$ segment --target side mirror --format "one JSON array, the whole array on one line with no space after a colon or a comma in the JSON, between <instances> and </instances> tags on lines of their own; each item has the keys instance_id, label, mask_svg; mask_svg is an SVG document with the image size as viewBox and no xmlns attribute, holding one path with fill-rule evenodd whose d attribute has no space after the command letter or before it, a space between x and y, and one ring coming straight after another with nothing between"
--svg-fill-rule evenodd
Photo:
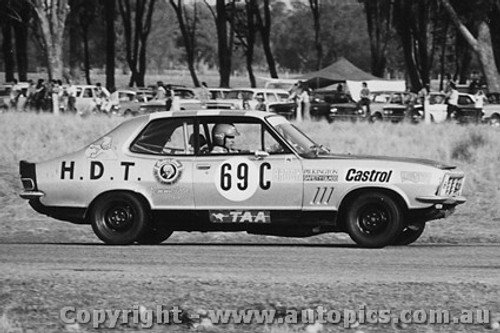
<instances>
[{"instance_id":1,"label":"side mirror","mask_svg":"<svg viewBox=\"0 0 500 333\"><path fill-rule=\"evenodd\" d=\"M257 159L261 159L265 158L269 156L269 153L268 153L264 151L257 150L254 154Z\"/></svg>"}]
</instances>

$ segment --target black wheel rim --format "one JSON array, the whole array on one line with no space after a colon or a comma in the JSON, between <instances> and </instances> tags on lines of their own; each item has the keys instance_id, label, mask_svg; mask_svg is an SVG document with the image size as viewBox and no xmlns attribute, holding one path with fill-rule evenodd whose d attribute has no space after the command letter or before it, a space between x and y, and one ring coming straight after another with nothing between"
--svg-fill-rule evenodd
<instances>
[{"instance_id":1,"label":"black wheel rim","mask_svg":"<svg viewBox=\"0 0 500 333\"><path fill-rule=\"evenodd\" d=\"M127 203L113 203L105 210L104 217L104 223L108 229L118 232L125 232L131 229L134 223L134 215L133 208Z\"/></svg>"},{"instance_id":2,"label":"black wheel rim","mask_svg":"<svg viewBox=\"0 0 500 333\"><path fill-rule=\"evenodd\" d=\"M357 224L360 231L367 235L378 235L384 233L384 232L390 223L391 219L390 212L384 207L378 204L369 204L363 208L358 216Z\"/></svg>"}]
</instances>

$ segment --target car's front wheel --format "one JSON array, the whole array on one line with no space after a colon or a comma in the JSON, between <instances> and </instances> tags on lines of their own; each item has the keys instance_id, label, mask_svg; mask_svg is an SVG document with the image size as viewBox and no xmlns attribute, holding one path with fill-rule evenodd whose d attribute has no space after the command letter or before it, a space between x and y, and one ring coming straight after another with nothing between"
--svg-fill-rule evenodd
<instances>
[{"instance_id":1,"label":"car's front wheel","mask_svg":"<svg viewBox=\"0 0 500 333\"><path fill-rule=\"evenodd\" d=\"M149 218L145 205L141 199L132 193L124 192L112 192L101 195L93 205L90 212L90 219L93 230L98 237L107 244L114 245L124 245L131 244L139 239L148 230Z\"/></svg>"},{"instance_id":2,"label":"car's front wheel","mask_svg":"<svg viewBox=\"0 0 500 333\"><path fill-rule=\"evenodd\" d=\"M372 191L363 193L355 198L353 202L348 208L346 215L346 230L354 241L359 245L363 247L376 248L392 244L403 228L403 214L402 209L398 203L391 197L384 193L376 191Z\"/></svg>"},{"instance_id":3,"label":"car's front wheel","mask_svg":"<svg viewBox=\"0 0 500 333\"><path fill-rule=\"evenodd\" d=\"M414 242L421 236L425 229L425 223L420 223L422 224L417 224L408 226L404 228L400 235L398 236L397 237L393 243L393 245L408 245Z\"/></svg>"}]
</instances>

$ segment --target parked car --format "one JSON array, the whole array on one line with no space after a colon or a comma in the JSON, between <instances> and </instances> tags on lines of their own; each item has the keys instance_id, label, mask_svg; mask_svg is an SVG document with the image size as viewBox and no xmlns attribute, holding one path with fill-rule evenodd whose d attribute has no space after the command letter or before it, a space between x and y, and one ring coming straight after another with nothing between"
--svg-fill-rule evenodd
<instances>
[{"instance_id":1,"label":"parked car","mask_svg":"<svg viewBox=\"0 0 500 333\"><path fill-rule=\"evenodd\" d=\"M489 93L485 96L487 96L487 101L485 101L483 108L483 121L495 127L500 127L500 93Z\"/></svg>"},{"instance_id":2,"label":"parked car","mask_svg":"<svg viewBox=\"0 0 500 333\"><path fill-rule=\"evenodd\" d=\"M231 89L227 88L209 88L210 96L209 100L205 101L205 105L207 109L237 109L238 107L237 103L227 100L227 95Z\"/></svg>"},{"instance_id":3,"label":"parked car","mask_svg":"<svg viewBox=\"0 0 500 333\"><path fill-rule=\"evenodd\" d=\"M119 108L114 109L116 114L122 116L135 116L139 114L141 104L147 102L147 100L144 94L139 94L137 91L125 89L119 89L112 93L110 99L118 102Z\"/></svg>"},{"instance_id":4,"label":"parked car","mask_svg":"<svg viewBox=\"0 0 500 333\"><path fill-rule=\"evenodd\" d=\"M379 121L390 121L395 123L403 121L409 117L409 112L414 110L409 108L407 102L411 97L409 92L391 91L377 91L371 93L370 114L371 112L370 120L374 122Z\"/></svg>"},{"instance_id":5,"label":"parked car","mask_svg":"<svg viewBox=\"0 0 500 333\"><path fill-rule=\"evenodd\" d=\"M361 108L358 105L349 94L342 92L327 90L317 90L312 93L310 111L311 119L316 120L326 119L329 123L335 120L349 120L354 121L367 119L365 111Z\"/></svg>"},{"instance_id":6,"label":"parked car","mask_svg":"<svg viewBox=\"0 0 500 333\"><path fill-rule=\"evenodd\" d=\"M241 88L237 89L233 89L227 93L226 99L228 103L233 103L236 109L242 109L257 110L272 112L279 114L289 119L294 119L296 116L297 104L293 101L291 101L288 91L280 89L252 88ZM263 102L259 103L259 98Z\"/></svg>"},{"instance_id":7,"label":"parked car","mask_svg":"<svg viewBox=\"0 0 500 333\"><path fill-rule=\"evenodd\" d=\"M475 101L474 96L466 93L459 93L458 104L458 111L452 115L452 120L460 124L471 123L481 123L483 116L483 109L475 107ZM446 99L446 94L441 92L431 92L429 95L429 104L426 111L430 113L431 122L441 123L447 120L447 109L448 107Z\"/></svg>"},{"instance_id":8,"label":"parked car","mask_svg":"<svg viewBox=\"0 0 500 333\"><path fill-rule=\"evenodd\" d=\"M108 98L102 98L99 94L99 88L94 85L75 85L76 92L75 103L75 107L78 114L84 116L92 114L100 113L104 110L109 114L118 112L117 109L119 105L117 101L113 101ZM102 99L102 103L103 109L98 111L97 104L97 100ZM104 87L100 87L106 96L111 96L110 92Z\"/></svg>"},{"instance_id":9,"label":"parked car","mask_svg":"<svg viewBox=\"0 0 500 333\"><path fill-rule=\"evenodd\" d=\"M20 175L24 190L20 194L38 212L60 220L91 225L96 235L107 244L159 244L176 231L244 231L255 234L295 237L304 237L330 232L347 232L356 243L364 247L380 247L393 244L404 245L414 242L422 233L427 222L450 215L458 205L467 201L462 195L464 173L452 166L429 160L402 158L344 155L333 154L326 148L312 140L283 117L272 113L243 110L210 112L202 111L161 112L128 119L106 135L79 151L43 162L20 161Z\"/></svg>"},{"instance_id":10,"label":"parked car","mask_svg":"<svg viewBox=\"0 0 500 333\"><path fill-rule=\"evenodd\" d=\"M197 98L195 93L192 89L188 88L180 87L173 88L175 99L172 103L172 107L181 110L195 110L203 108L203 103ZM153 99L145 103L142 103L139 110L139 113L143 114L147 113L158 112L167 110L167 98L163 99Z\"/></svg>"}]
</instances>

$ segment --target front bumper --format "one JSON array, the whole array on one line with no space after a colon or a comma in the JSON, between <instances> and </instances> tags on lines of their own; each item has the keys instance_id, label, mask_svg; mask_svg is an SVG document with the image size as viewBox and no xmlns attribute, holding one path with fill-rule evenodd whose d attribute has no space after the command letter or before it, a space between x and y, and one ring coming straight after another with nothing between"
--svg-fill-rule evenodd
<instances>
[{"instance_id":1,"label":"front bumper","mask_svg":"<svg viewBox=\"0 0 500 333\"><path fill-rule=\"evenodd\" d=\"M466 202L466 198L461 196L453 197L430 196L429 196L426 196L422 197L417 197L416 199L418 202L432 204L454 205L462 204Z\"/></svg>"}]
</instances>

